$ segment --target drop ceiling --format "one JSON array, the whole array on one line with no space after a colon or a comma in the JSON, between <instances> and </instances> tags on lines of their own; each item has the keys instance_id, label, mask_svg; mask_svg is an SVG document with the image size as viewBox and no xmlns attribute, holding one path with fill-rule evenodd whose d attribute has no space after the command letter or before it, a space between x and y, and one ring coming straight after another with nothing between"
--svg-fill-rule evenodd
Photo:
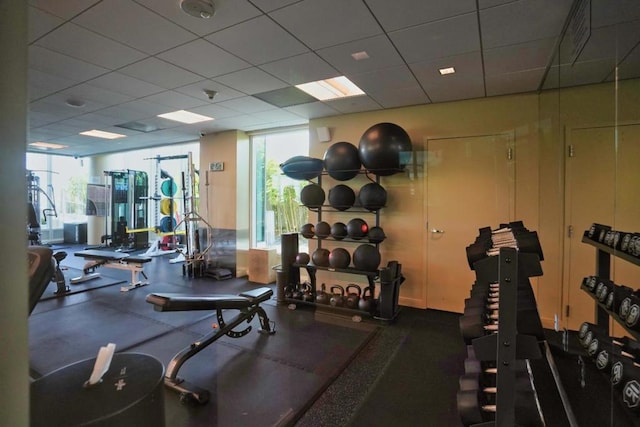
<instances>
[{"instance_id":1,"label":"drop ceiling","mask_svg":"<svg viewBox=\"0 0 640 427\"><path fill-rule=\"evenodd\" d=\"M559 40L579 2L571 0L228 0L214 0L215 14L209 19L196 18L181 11L180 0L29 0L29 142L49 142L68 146L55 154L85 156L199 140L199 135L233 129L248 131L307 124L310 119L350 113L536 91L550 88L612 81L616 69L620 78L640 78L640 4L635 0L590 0L590 37L576 59L562 53L575 45L569 37ZM354 81L367 95L321 102L300 94L294 85L342 75ZM181 109L215 118L211 121L188 125L156 117L160 114ZM93 129L119 133L127 137L107 141L78 134ZM455 74L440 76L439 68L455 67ZM366 51L368 59L357 60L351 55ZM212 101L203 91L216 91Z\"/></svg>"}]
</instances>

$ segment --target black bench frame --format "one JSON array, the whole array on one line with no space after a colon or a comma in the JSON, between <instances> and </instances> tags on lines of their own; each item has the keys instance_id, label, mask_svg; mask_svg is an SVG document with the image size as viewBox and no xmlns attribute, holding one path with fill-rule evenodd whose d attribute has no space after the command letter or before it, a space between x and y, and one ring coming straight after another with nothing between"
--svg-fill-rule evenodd
<instances>
[{"instance_id":1,"label":"black bench frame","mask_svg":"<svg viewBox=\"0 0 640 427\"><path fill-rule=\"evenodd\" d=\"M189 359L220 338L226 335L232 338L237 338L247 335L252 329L251 325L240 331L232 330L243 322L250 323L257 313L262 328L257 332L270 335L275 334L274 324L269 319L260 303L270 298L274 294L270 288L262 287L236 295L199 295L167 293L149 294L146 298L147 302L153 304L156 311L181 311L204 310L217 310L217 328L186 347L175 355L169 363L163 380L166 386L178 392L183 402L196 402L204 405L209 399L209 392L178 377L178 372L182 365ZM224 309L231 310L239 310L239 313L228 322L224 320L223 313Z\"/></svg>"}]
</instances>

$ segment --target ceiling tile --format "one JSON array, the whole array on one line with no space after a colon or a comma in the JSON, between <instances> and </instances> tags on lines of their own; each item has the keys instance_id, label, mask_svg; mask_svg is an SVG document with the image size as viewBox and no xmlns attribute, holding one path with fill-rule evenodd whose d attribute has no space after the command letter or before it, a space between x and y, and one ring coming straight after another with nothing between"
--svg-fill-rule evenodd
<instances>
[{"instance_id":1,"label":"ceiling tile","mask_svg":"<svg viewBox=\"0 0 640 427\"><path fill-rule=\"evenodd\" d=\"M70 19L85 10L90 8L96 4L101 2L103 0L66 0L62 1L58 0L29 0L30 5L66 20Z\"/></svg>"},{"instance_id":2,"label":"ceiling tile","mask_svg":"<svg viewBox=\"0 0 640 427\"><path fill-rule=\"evenodd\" d=\"M225 50L234 54L254 65L258 65L277 60L305 53L308 49L267 16L261 16L248 21L244 22L211 35L205 38Z\"/></svg>"},{"instance_id":3,"label":"ceiling tile","mask_svg":"<svg viewBox=\"0 0 640 427\"><path fill-rule=\"evenodd\" d=\"M29 60L29 67L36 70L75 81L82 82L108 72L107 69L81 61L36 45L33 45L28 48Z\"/></svg>"},{"instance_id":4,"label":"ceiling tile","mask_svg":"<svg viewBox=\"0 0 640 427\"><path fill-rule=\"evenodd\" d=\"M87 84L103 89L130 96L134 98L138 98L161 92L165 90L164 88L118 72L112 72L98 77L87 82Z\"/></svg>"},{"instance_id":5,"label":"ceiling tile","mask_svg":"<svg viewBox=\"0 0 640 427\"><path fill-rule=\"evenodd\" d=\"M54 102L67 108L75 108L78 114L85 113L109 106L131 101L131 97L126 95L104 90L100 88L86 84L81 84L61 91L47 97L43 101L50 102ZM68 107L65 102L70 99L80 101L86 104L82 107Z\"/></svg>"},{"instance_id":6,"label":"ceiling tile","mask_svg":"<svg viewBox=\"0 0 640 427\"><path fill-rule=\"evenodd\" d=\"M268 14L278 23L309 47L314 50L380 34L382 30L364 3L360 0L305 0L277 10Z\"/></svg>"},{"instance_id":7,"label":"ceiling tile","mask_svg":"<svg viewBox=\"0 0 640 427\"><path fill-rule=\"evenodd\" d=\"M483 56L485 73L488 75L497 75L532 69L543 68L548 66L552 57L557 39L551 38L549 39L544 39L513 45L506 46L485 50Z\"/></svg>"},{"instance_id":8,"label":"ceiling tile","mask_svg":"<svg viewBox=\"0 0 640 427\"><path fill-rule=\"evenodd\" d=\"M391 67L405 63L385 34L376 36L317 50L317 54L342 73L347 75L361 73L375 69ZM369 58L358 61L354 59L351 54L364 51L368 54Z\"/></svg>"},{"instance_id":9,"label":"ceiling tile","mask_svg":"<svg viewBox=\"0 0 640 427\"><path fill-rule=\"evenodd\" d=\"M485 78L487 96L492 96L537 91L540 86L544 76L545 68L540 68L536 69L529 69L520 71L501 74L487 75Z\"/></svg>"},{"instance_id":10,"label":"ceiling tile","mask_svg":"<svg viewBox=\"0 0 640 427\"><path fill-rule=\"evenodd\" d=\"M476 14L472 13L414 27L389 33L391 40L407 63L429 60L446 56L451 56L476 51L480 49L479 35Z\"/></svg>"},{"instance_id":11,"label":"ceiling tile","mask_svg":"<svg viewBox=\"0 0 640 427\"><path fill-rule=\"evenodd\" d=\"M217 120L219 119L233 117L243 114L233 109L228 108L219 104L210 104L194 108L189 110L197 114L201 114L210 117L212 117Z\"/></svg>"},{"instance_id":12,"label":"ceiling tile","mask_svg":"<svg viewBox=\"0 0 640 427\"><path fill-rule=\"evenodd\" d=\"M438 1L412 0L365 0L373 12L378 18L383 28L389 32L403 28L447 18L476 11L476 0ZM411 14L406 12L411 10Z\"/></svg>"},{"instance_id":13,"label":"ceiling tile","mask_svg":"<svg viewBox=\"0 0 640 427\"><path fill-rule=\"evenodd\" d=\"M344 114L378 110L382 109L382 106L374 100L366 95L356 96L328 101L326 103L332 108Z\"/></svg>"},{"instance_id":14,"label":"ceiling tile","mask_svg":"<svg viewBox=\"0 0 640 427\"><path fill-rule=\"evenodd\" d=\"M199 39L175 48L158 55L158 57L179 67L187 69L204 77L214 77L250 67L251 65L238 57L203 39Z\"/></svg>"},{"instance_id":15,"label":"ceiling tile","mask_svg":"<svg viewBox=\"0 0 640 427\"><path fill-rule=\"evenodd\" d=\"M409 65L416 77L432 102L443 102L462 99L471 99L485 96L482 68L482 62L480 52L471 53L412 64ZM457 73L442 76L439 72L439 68L454 67Z\"/></svg>"},{"instance_id":16,"label":"ceiling tile","mask_svg":"<svg viewBox=\"0 0 640 427\"><path fill-rule=\"evenodd\" d=\"M206 79L174 89L178 92L197 98L209 99L203 90L212 90L217 92L212 102L216 103L230 99L246 96L245 94L209 79Z\"/></svg>"},{"instance_id":17,"label":"ceiling tile","mask_svg":"<svg viewBox=\"0 0 640 427\"><path fill-rule=\"evenodd\" d=\"M31 43L40 37L44 35L63 23L64 22L61 18L34 7L28 7L28 20L29 32L28 41Z\"/></svg>"},{"instance_id":18,"label":"ceiling tile","mask_svg":"<svg viewBox=\"0 0 640 427\"><path fill-rule=\"evenodd\" d=\"M214 4L215 8L215 15L209 19L202 19L196 18L182 11L178 1L136 0L139 3L170 20L180 26L200 36L204 36L260 15L262 13L247 0L216 0Z\"/></svg>"},{"instance_id":19,"label":"ceiling tile","mask_svg":"<svg viewBox=\"0 0 640 427\"><path fill-rule=\"evenodd\" d=\"M73 22L107 37L144 52L151 54L155 54L195 39L196 35L173 23L142 6L130 0L111 0L102 2L73 19Z\"/></svg>"},{"instance_id":20,"label":"ceiling tile","mask_svg":"<svg viewBox=\"0 0 640 427\"><path fill-rule=\"evenodd\" d=\"M482 27L482 38L483 48L488 49L513 44L521 43L533 40L549 38L559 36L571 6L573 0L520 0L480 11L480 23Z\"/></svg>"},{"instance_id":21,"label":"ceiling tile","mask_svg":"<svg viewBox=\"0 0 640 427\"><path fill-rule=\"evenodd\" d=\"M159 59L150 56L148 59L132 64L119 70L122 73L153 84L157 85L166 89L171 89L193 83L202 79L202 77Z\"/></svg>"},{"instance_id":22,"label":"ceiling tile","mask_svg":"<svg viewBox=\"0 0 640 427\"><path fill-rule=\"evenodd\" d=\"M311 119L330 116L339 114L339 112L329 106L325 103L318 101L316 102L288 107L284 108L289 111L290 111L299 116L304 117Z\"/></svg>"},{"instance_id":23,"label":"ceiling tile","mask_svg":"<svg viewBox=\"0 0 640 427\"><path fill-rule=\"evenodd\" d=\"M285 107L308 103L317 101L316 99L296 87L286 87L281 89L277 89L273 91L255 94L253 96L277 107Z\"/></svg>"},{"instance_id":24,"label":"ceiling tile","mask_svg":"<svg viewBox=\"0 0 640 427\"><path fill-rule=\"evenodd\" d=\"M48 34L37 41L37 45L42 46L80 60L107 68L112 69L116 69L146 57L146 55L122 44L109 39L91 31L85 29L72 23L66 23Z\"/></svg>"},{"instance_id":25,"label":"ceiling tile","mask_svg":"<svg viewBox=\"0 0 640 427\"><path fill-rule=\"evenodd\" d=\"M637 46L624 60L618 67L618 78L623 79L640 78L640 50Z\"/></svg>"},{"instance_id":26,"label":"ceiling tile","mask_svg":"<svg viewBox=\"0 0 640 427\"><path fill-rule=\"evenodd\" d=\"M339 76L341 74L321 58L314 53L306 53L301 55L264 64L260 68L272 75L288 83L293 85L331 78Z\"/></svg>"},{"instance_id":27,"label":"ceiling tile","mask_svg":"<svg viewBox=\"0 0 640 427\"><path fill-rule=\"evenodd\" d=\"M607 58L613 58L617 63L621 60L635 47L640 43L640 20L627 23L597 28L592 28L590 37L588 42L578 56L577 61L581 62ZM561 45L561 58L569 55L563 53L570 49L568 42ZM569 61L562 61L563 64Z\"/></svg>"},{"instance_id":28,"label":"ceiling tile","mask_svg":"<svg viewBox=\"0 0 640 427\"><path fill-rule=\"evenodd\" d=\"M220 106L245 114L249 114L275 109L276 107L268 103L254 97L250 96L246 96L244 97L230 100L219 103Z\"/></svg>"},{"instance_id":29,"label":"ceiling tile","mask_svg":"<svg viewBox=\"0 0 640 427\"><path fill-rule=\"evenodd\" d=\"M637 0L617 0L613 2L610 0L591 0L591 22L592 28L597 28L635 20L640 20L640 8Z\"/></svg>"},{"instance_id":30,"label":"ceiling tile","mask_svg":"<svg viewBox=\"0 0 640 427\"><path fill-rule=\"evenodd\" d=\"M366 73L351 76L351 80L367 94L385 108L389 108L396 107L400 105L411 105L427 103L430 102L412 73L405 65L394 67L376 70Z\"/></svg>"},{"instance_id":31,"label":"ceiling tile","mask_svg":"<svg viewBox=\"0 0 640 427\"><path fill-rule=\"evenodd\" d=\"M295 3L300 0L252 0L253 3L264 12L269 12L286 6Z\"/></svg>"},{"instance_id":32,"label":"ceiling tile","mask_svg":"<svg viewBox=\"0 0 640 427\"><path fill-rule=\"evenodd\" d=\"M142 100L164 105L175 109L176 110L182 109L186 110L207 104L210 102L205 98L199 99L179 93L175 91L167 91L159 93L143 98Z\"/></svg>"},{"instance_id":33,"label":"ceiling tile","mask_svg":"<svg viewBox=\"0 0 640 427\"><path fill-rule=\"evenodd\" d=\"M32 68L28 70L28 79L29 89L28 93L30 101L42 98L65 88L73 86L75 82L66 78L49 73L40 71L36 69Z\"/></svg>"},{"instance_id":34,"label":"ceiling tile","mask_svg":"<svg viewBox=\"0 0 640 427\"><path fill-rule=\"evenodd\" d=\"M259 93L286 87L286 83L278 79L259 69L254 67L214 78L216 81L246 94L250 94Z\"/></svg>"}]
</instances>

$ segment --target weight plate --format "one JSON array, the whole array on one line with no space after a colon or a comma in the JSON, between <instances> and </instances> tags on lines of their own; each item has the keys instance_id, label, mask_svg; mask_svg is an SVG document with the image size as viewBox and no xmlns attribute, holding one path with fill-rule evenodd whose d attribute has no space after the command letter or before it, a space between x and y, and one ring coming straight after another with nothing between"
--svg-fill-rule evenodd
<instances>
[{"instance_id":1,"label":"weight plate","mask_svg":"<svg viewBox=\"0 0 640 427\"><path fill-rule=\"evenodd\" d=\"M625 320L629 312L629 310L631 306L631 300L628 296L626 299L625 297L621 303L619 311L619 317L623 320Z\"/></svg>"},{"instance_id":2,"label":"weight plate","mask_svg":"<svg viewBox=\"0 0 640 427\"><path fill-rule=\"evenodd\" d=\"M594 292L595 287L597 283L597 281L596 277L592 276L589 276L587 280L585 286L592 292Z\"/></svg>"},{"instance_id":3,"label":"weight plate","mask_svg":"<svg viewBox=\"0 0 640 427\"><path fill-rule=\"evenodd\" d=\"M636 304L632 304L629 309L629 311L626 317L625 322L629 327L632 327L636 325L640 316L640 306Z\"/></svg>"},{"instance_id":4,"label":"weight plate","mask_svg":"<svg viewBox=\"0 0 640 427\"><path fill-rule=\"evenodd\" d=\"M617 362L613 364L611 371L611 382L613 385L617 385L622 381L624 374L624 369L623 364L621 361L617 361Z\"/></svg>"},{"instance_id":5,"label":"weight plate","mask_svg":"<svg viewBox=\"0 0 640 427\"><path fill-rule=\"evenodd\" d=\"M595 360L596 366L599 370L604 370L607 366L609 362L609 353L605 350L601 350L597 355Z\"/></svg>"},{"instance_id":6,"label":"weight plate","mask_svg":"<svg viewBox=\"0 0 640 427\"><path fill-rule=\"evenodd\" d=\"M633 236L631 233L628 233L624 235L620 248L621 250L626 252L628 249L629 244Z\"/></svg>"},{"instance_id":7,"label":"weight plate","mask_svg":"<svg viewBox=\"0 0 640 427\"><path fill-rule=\"evenodd\" d=\"M613 308L614 298L614 292L609 292L609 293L606 298L605 305L608 310L610 310Z\"/></svg>"},{"instance_id":8,"label":"weight plate","mask_svg":"<svg viewBox=\"0 0 640 427\"><path fill-rule=\"evenodd\" d=\"M587 352L589 356L594 357L599 347L599 341L596 337L590 341L590 342L587 348Z\"/></svg>"}]
</instances>

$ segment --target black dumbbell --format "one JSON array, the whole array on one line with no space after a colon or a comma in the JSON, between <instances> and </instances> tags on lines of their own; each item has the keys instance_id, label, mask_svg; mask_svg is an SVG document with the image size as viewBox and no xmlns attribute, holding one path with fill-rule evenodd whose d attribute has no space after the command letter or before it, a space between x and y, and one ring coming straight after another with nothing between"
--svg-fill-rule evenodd
<instances>
[{"instance_id":1,"label":"black dumbbell","mask_svg":"<svg viewBox=\"0 0 640 427\"><path fill-rule=\"evenodd\" d=\"M623 285L614 284L612 291L608 293L604 304L607 309L615 313L619 313L621 303L627 296L631 295L635 291L631 288Z\"/></svg>"},{"instance_id":2,"label":"black dumbbell","mask_svg":"<svg viewBox=\"0 0 640 427\"><path fill-rule=\"evenodd\" d=\"M464 426L469 426L494 420L497 406L489 402L486 395L480 390L457 391L457 407L460 418ZM543 426L538 408L537 399L534 392L528 391L522 391L520 392L515 392L515 421L518 426L529 427L538 427Z\"/></svg>"},{"instance_id":3,"label":"black dumbbell","mask_svg":"<svg viewBox=\"0 0 640 427\"><path fill-rule=\"evenodd\" d=\"M499 313L480 314L463 316L459 317L459 326L464 342L468 345L476 338L489 334L494 333L498 331ZM517 329L520 334L532 335L541 340L544 339L544 334L537 308L532 307L522 310L518 310L516 319L517 325Z\"/></svg>"}]
</instances>

